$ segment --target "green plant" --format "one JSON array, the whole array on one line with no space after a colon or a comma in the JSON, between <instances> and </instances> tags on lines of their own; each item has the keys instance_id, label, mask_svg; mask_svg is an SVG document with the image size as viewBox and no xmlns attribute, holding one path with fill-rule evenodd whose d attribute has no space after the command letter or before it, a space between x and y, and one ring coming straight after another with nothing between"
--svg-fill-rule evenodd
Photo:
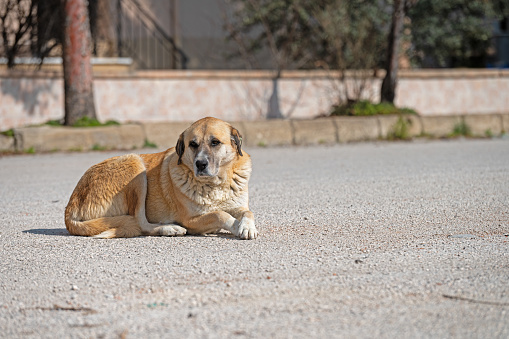
<instances>
[{"instance_id":1,"label":"green plant","mask_svg":"<svg viewBox=\"0 0 509 339\"><path fill-rule=\"evenodd\" d=\"M462 122L456 124L453 129L453 131L450 135L451 137L464 136L471 136L472 134L470 127L463 121L460 121Z\"/></svg>"},{"instance_id":2,"label":"green plant","mask_svg":"<svg viewBox=\"0 0 509 339\"><path fill-rule=\"evenodd\" d=\"M62 121L60 120L50 120L43 124L45 125L52 126L60 126L62 125Z\"/></svg>"},{"instance_id":3,"label":"green plant","mask_svg":"<svg viewBox=\"0 0 509 339\"><path fill-rule=\"evenodd\" d=\"M336 116L340 116L344 115L351 116L370 116L374 115L397 114L416 114L416 111L408 108L399 108L390 103L384 102L378 104L374 104L369 101L363 100L362 101L352 102L347 104L341 105L335 105L332 110L331 115Z\"/></svg>"},{"instance_id":4,"label":"green plant","mask_svg":"<svg viewBox=\"0 0 509 339\"><path fill-rule=\"evenodd\" d=\"M393 127L391 131L388 136L388 139L395 139L406 140L410 139L409 134L409 126L411 125L411 121L407 119L400 115L396 123Z\"/></svg>"},{"instance_id":5,"label":"green plant","mask_svg":"<svg viewBox=\"0 0 509 339\"><path fill-rule=\"evenodd\" d=\"M93 151L103 151L107 149L105 146L101 146L97 144L94 144L92 148Z\"/></svg>"},{"instance_id":6,"label":"green plant","mask_svg":"<svg viewBox=\"0 0 509 339\"><path fill-rule=\"evenodd\" d=\"M107 122L101 124L101 126L119 126L120 124L120 123L114 120L110 120L106 121Z\"/></svg>"},{"instance_id":7,"label":"green plant","mask_svg":"<svg viewBox=\"0 0 509 339\"><path fill-rule=\"evenodd\" d=\"M416 66L423 67L485 67L489 52L490 40L492 29L490 25L485 23L492 18L500 18L507 17L509 10L506 0L479 1L457 0L430 0L426 1L415 1L407 13L408 19L408 27L411 32L412 47L409 51L409 55Z\"/></svg>"},{"instance_id":8,"label":"green plant","mask_svg":"<svg viewBox=\"0 0 509 339\"><path fill-rule=\"evenodd\" d=\"M33 146L25 150L25 153L30 154L35 154L35 150Z\"/></svg>"},{"instance_id":9,"label":"green plant","mask_svg":"<svg viewBox=\"0 0 509 339\"><path fill-rule=\"evenodd\" d=\"M485 132L485 136L489 138L492 138L494 135L492 131L490 130L492 129L487 129Z\"/></svg>"},{"instance_id":10,"label":"green plant","mask_svg":"<svg viewBox=\"0 0 509 339\"><path fill-rule=\"evenodd\" d=\"M104 126L121 125L117 122L112 120L110 120L104 123L99 122L97 119L91 118L85 116L76 121L73 125L73 127L100 127Z\"/></svg>"},{"instance_id":11,"label":"green plant","mask_svg":"<svg viewBox=\"0 0 509 339\"><path fill-rule=\"evenodd\" d=\"M267 147L267 146L266 142L262 141L258 142L257 146L260 147Z\"/></svg>"},{"instance_id":12,"label":"green plant","mask_svg":"<svg viewBox=\"0 0 509 339\"><path fill-rule=\"evenodd\" d=\"M1 134L8 137L13 137L14 135L14 130L12 129L11 129L4 131L0 132L0 134Z\"/></svg>"},{"instance_id":13,"label":"green plant","mask_svg":"<svg viewBox=\"0 0 509 339\"><path fill-rule=\"evenodd\" d=\"M157 148L157 145L155 143L151 142L147 139L146 140L145 138L143 147L146 148Z\"/></svg>"}]
</instances>

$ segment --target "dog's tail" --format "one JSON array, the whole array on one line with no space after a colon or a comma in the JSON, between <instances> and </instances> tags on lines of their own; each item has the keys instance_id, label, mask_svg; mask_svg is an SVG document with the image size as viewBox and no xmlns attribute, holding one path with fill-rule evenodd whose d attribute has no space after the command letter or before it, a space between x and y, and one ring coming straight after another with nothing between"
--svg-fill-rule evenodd
<instances>
[{"instance_id":1,"label":"dog's tail","mask_svg":"<svg viewBox=\"0 0 509 339\"><path fill-rule=\"evenodd\" d=\"M66 227L70 234L84 236L92 236L96 238L115 238L140 236L142 232L136 219L132 216L128 215L109 217L104 217L83 221L77 220L68 213L66 213L65 220Z\"/></svg>"}]
</instances>

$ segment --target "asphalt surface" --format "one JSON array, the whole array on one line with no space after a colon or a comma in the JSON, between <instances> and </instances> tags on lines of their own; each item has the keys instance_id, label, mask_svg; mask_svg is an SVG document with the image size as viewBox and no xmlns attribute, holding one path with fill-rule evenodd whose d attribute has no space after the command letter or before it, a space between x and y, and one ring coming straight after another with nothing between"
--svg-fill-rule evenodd
<instances>
[{"instance_id":1,"label":"asphalt surface","mask_svg":"<svg viewBox=\"0 0 509 339\"><path fill-rule=\"evenodd\" d=\"M237 240L226 234L214 236L156 237L102 240L68 235L63 222L64 208L76 183L89 166L122 152L107 152L10 156L0 158L0 337L5 338L270 338L350 337L367 338L509 338L509 140L485 140L424 141L405 143L373 143L316 147L249 149L254 165L250 188L250 202L261 237L252 241Z\"/></svg>"}]
</instances>

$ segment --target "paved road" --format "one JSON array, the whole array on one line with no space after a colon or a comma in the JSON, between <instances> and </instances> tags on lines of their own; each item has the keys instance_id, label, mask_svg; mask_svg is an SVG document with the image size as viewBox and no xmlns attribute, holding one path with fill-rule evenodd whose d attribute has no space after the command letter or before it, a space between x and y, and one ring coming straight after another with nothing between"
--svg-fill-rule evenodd
<instances>
[{"instance_id":1,"label":"paved road","mask_svg":"<svg viewBox=\"0 0 509 339\"><path fill-rule=\"evenodd\" d=\"M102 337L107 338L222 338L317 337L412 338L416 337L509 338L509 140L459 140L404 143L371 143L328 147L251 149L254 165L250 196L261 238L253 241L241 241L225 236L163 238L159 237L103 240L68 236L63 221L63 210L78 179L89 166L117 153L82 153L0 157L0 338Z\"/></svg>"}]
</instances>

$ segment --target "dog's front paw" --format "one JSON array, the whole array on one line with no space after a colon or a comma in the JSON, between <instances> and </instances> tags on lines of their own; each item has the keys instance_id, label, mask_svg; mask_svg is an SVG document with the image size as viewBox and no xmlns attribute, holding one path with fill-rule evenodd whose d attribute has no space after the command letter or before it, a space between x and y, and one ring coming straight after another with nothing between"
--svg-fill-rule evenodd
<instances>
[{"instance_id":1,"label":"dog's front paw","mask_svg":"<svg viewBox=\"0 0 509 339\"><path fill-rule=\"evenodd\" d=\"M184 228L180 226L176 225L164 225L155 228L152 233L153 235L166 236L182 236L186 234L187 230Z\"/></svg>"},{"instance_id":2,"label":"dog's front paw","mask_svg":"<svg viewBox=\"0 0 509 339\"><path fill-rule=\"evenodd\" d=\"M237 236L242 239L251 240L249 239L254 239L258 237L258 232L255 226L254 221L253 219L247 218L243 217L245 218L242 218L238 226L237 230L237 234L234 234Z\"/></svg>"}]
</instances>

